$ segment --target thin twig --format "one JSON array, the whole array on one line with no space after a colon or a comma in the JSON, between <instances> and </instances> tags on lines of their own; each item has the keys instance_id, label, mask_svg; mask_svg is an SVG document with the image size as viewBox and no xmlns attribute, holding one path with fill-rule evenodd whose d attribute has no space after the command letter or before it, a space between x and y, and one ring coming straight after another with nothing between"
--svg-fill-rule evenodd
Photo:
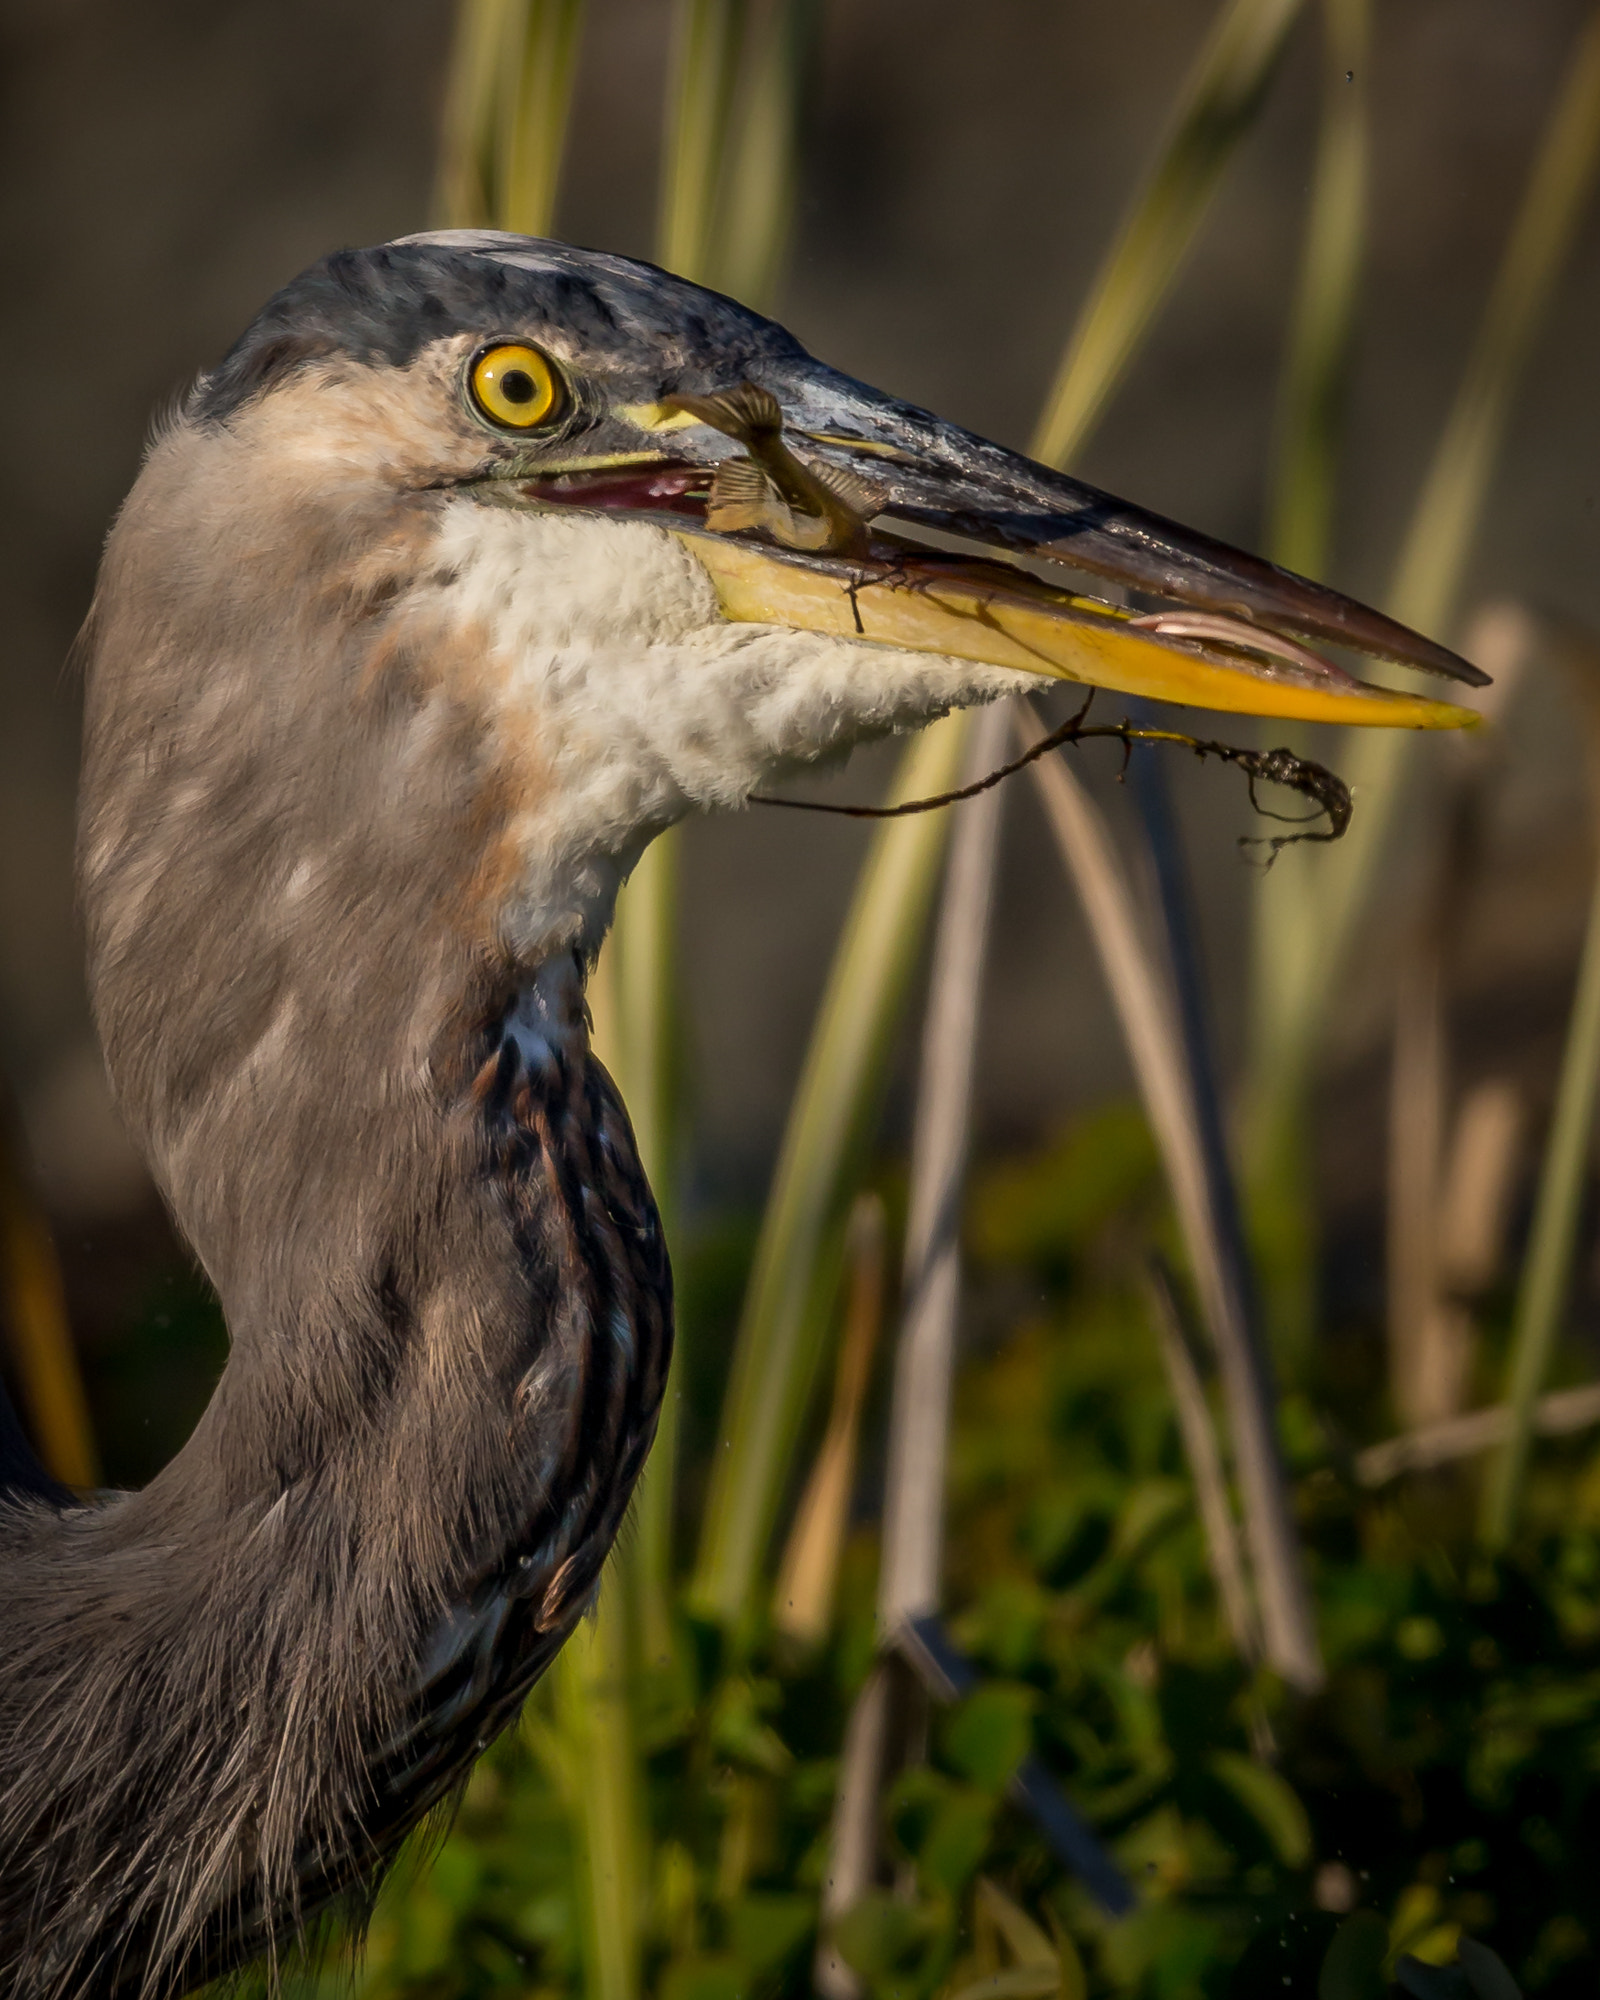
<instances>
[{"instance_id":1,"label":"thin twig","mask_svg":"<svg viewBox=\"0 0 1600 2000\"><path fill-rule=\"evenodd\" d=\"M1430 1469L1460 1458L1472 1456L1503 1443L1511 1431L1513 1411L1509 1404L1497 1404L1412 1430L1364 1449L1353 1462L1357 1480L1366 1487L1377 1487L1407 1472ZM1532 1428L1542 1436L1569 1435L1600 1422L1600 1384L1587 1384L1545 1394L1535 1403Z\"/></svg>"},{"instance_id":2,"label":"thin twig","mask_svg":"<svg viewBox=\"0 0 1600 2000\"><path fill-rule=\"evenodd\" d=\"M1261 806L1255 789L1258 782L1274 783L1297 791L1314 803L1314 818L1326 815L1328 828L1273 837L1265 842L1241 841L1244 846L1265 844L1274 856L1283 848L1305 841L1325 843L1340 840L1348 827L1352 811L1351 795L1341 779L1322 765L1282 747L1261 751L1126 720L1112 725L1088 725L1086 719L1096 690L1091 689L1080 709L1013 759L983 776L937 794L882 806L790 799L763 793L749 793L747 803L871 820L893 819L939 810L981 795L1059 748L1091 740L1116 740L1129 754L1136 744L1170 743L1189 749L1202 761L1211 756L1245 771L1252 804L1264 817L1283 818Z\"/></svg>"},{"instance_id":3,"label":"thin twig","mask_svg":"<svg viewBox=\"0 0 1600 2000\"><path fill-rule=\"evenodd\" d=\"M1205 1536L1209 1564L1237 1654L1246 1667L1254 1667L1262 1658L1261 1632L1212 1417L1177 1289L1163 1260L1155 1256L1146 1270L1147 1288ZM1253 1751L1259 1762L1273 1762L1279 1750L1270 1719L1258 1691L1246 1695L1245 1714Z\"/></svg>"},{"instance_id":4,"label":"thin twig","mask_svg":"<svg viewBox=\"0 0 1600 2000\"><path fill-rule=\"evenodd\" d=\"M1016 1767L1007 1790L1013 1803L1031 1818L1054 1852L1056 1859L1079 1879L1107 1915L1119 1918L1134 1909L1136 1898L1121 1869L1036 1756L1029 1755ZM977 1666L958 1647L936 1612L910 1619L897 1634L898 1658L910 1668L925 1695L942 1706L965 1699L979 1690L983 1678Z\"/></svg>"}]
</instances>

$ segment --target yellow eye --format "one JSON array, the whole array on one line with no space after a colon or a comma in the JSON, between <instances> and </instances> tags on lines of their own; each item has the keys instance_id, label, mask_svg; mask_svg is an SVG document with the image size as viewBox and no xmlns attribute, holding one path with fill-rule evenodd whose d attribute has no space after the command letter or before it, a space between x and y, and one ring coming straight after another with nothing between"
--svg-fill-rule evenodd
<instances>
[{"instance_id":1,"label":"yellow eye","mask_svg":"<svg viewBox=\"0 0 1600 2000\"><path fill-rule=\"evenodd\" d=\"M480 411L496 425L515 430L529 430L549 420L560 399L559 381L550 362L539 351L528 345L507 343L488 349L474 362L470 377L471 396Z\"/></svg>"}]
</instances>

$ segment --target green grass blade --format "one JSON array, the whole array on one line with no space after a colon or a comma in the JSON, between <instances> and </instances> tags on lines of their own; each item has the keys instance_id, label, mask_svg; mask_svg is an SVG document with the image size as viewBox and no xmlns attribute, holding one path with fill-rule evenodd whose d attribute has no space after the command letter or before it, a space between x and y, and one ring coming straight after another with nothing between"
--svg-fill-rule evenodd
<instances>
[{"instance_id":1,"label":"green grass blade","mask_svg":"<svg viewBox=\"0 0 1600 2000\"><path fill-rule=\"evenodd\" d=\"M1559 1337L1570 1288L1600 1082L1600 875L1597 871L1550 1131L1546 1142L1530 1235L1515 1302L1507 1378L1505 1439L1491 1462L1482 1498L1480 1535L1490 1549L1504 1549L1514 1537L1533 1435L1540 1426L1543 1388ZM1596 824L1600 822L1600 650L1580 628L1524 619L1522 645L1537 645L1546 660L1554 657L1566 670L1585 718Z\"/></svg>"},{"instance_id":2,"label":"green grass blade","mask_svg":"<svg viewBox=\"0 0 1600 2000\"><path fill-rule=\"evenodd\" d=\"M660 260L668 269L700 283L712 282L720 183L748 10L747 0L678 0L657 248Z\"/></svg>"},{"instance_id":3,"label":"green grass blade","mask_svg":"<svg viewBox=\"0 0 1600 2000\"><path fill-rule=\"evenodd\" d=\"M541 237L551 231L567 130L583 17L583 0L523 0L511 10L503 43L496 213L503 228Z\"/></svg>"},{"instance_id":4,"label":"green grass blade","mask_svg":"<svg viewBox=\"0 0 1600 2000\"><path fill-rule=\"evenodd\" d=\"M1538 1404L1558 1338L1570 1283L1600 1079L1600 880L1597 876L1564 1054L1552 1126L1542 1164L1529 1247L1520 1280L1514 1312L1507 1395L1510 1417L1507 1438L1492 1463L1484 1494L1481 1535L1491 1549L1504 1549L1514 1535Z\"/></svg>"},{"instance_id":5,"label":"green grass blade","mask_svg":"<svg viewBox=\"0 0 1600 2000\"><path fill-rule=\"evenodd\" d=\"M790 1115L742 1314L691 1591L695 1610L733 1629L747 1620L821 1355L812 1331L828 1265L827 1246L841 1228L887 1085L888 1055L907 999L948 831L948 814L926 814L885 823L874 839L842 935ZM971 718L956 714L922 732L904 758L892 795L897 800L950 788L963 763Z\"/></svg>"},{"instance_id":6,"label":"green grass blade","mask_svg":"<svg viewBox=\"0 0 1600 2000\"><path fill-rule=\"evenodd\" d=\"M777 0L766 19L761 39L753 51L749 76L737 117L728 168L722 227L713 263L717 287L760 311L771 311L787 248L797 182L797 153L804 88L820 22L819 0Z\"/></svg>"},{"instance_id":7,"label":"green grass blade","mask_svg":"<svg viewBox=\"0 0 1600 2000\"><path fill-rule=\"evenodd\" d=\"M521 12L523 0L459 0L450 60L431 214L437 227L484 227L496 219L496 145L503 52L509 23Z\"/></svg>"},{"instance_id":8,"label":"green grass blade","mask_svg":"<svg viewBox=\"0 0 1600 2000\"><path fill-rule=\"evenodd\" d=\"M1269 551L1273 560L1300 573L1323 578L1328 572L1339 441L1343 428L1352 338L1364 250L1368 179L1367 76L1372 0L1324 0L1323 112L1300 274L1280 397L1277 452L1269 514Z\"/></svg>"},{"instance_id":9,"label":"green grass blade","mask_svg":"<svg viewBox=\"0 0 1600 2000\"><path fill-rule=\"evenodd\" d=\"M1366 231L1368 188L1368 76L1372 0L1323 0L1322 116L1297 289L1282 377L1269 509L1268 551L1274 561L1315 578L1329 575L1337 473ZM1307 1147L1298 1119L1282 1118L1264 1143L1247 1151L1248 1206L1266 1323L1280 1348L1297 1356L1310 1340L1315 1311L1315 1210ZM1281 849L1273 867L1259 876L1254 902L1252 985L1254 1036L1266 1036L1284 961L1300 962L1312 947L1318 917L1304 848ZM1272 739L1303 749L1302 734L1273 727Z\"/></svg>"},{"instance_id":10,"label":"green grass blade","mask_svg":"<svg viewBox=\"0 0 1600 2000\"><path fill-rule=\"evenodd\" d=\"M676 831L661 836L647 848L619 901L616 922L590 985L596 1049L616 1080L632 1122L642 1164L654 1192L669 1248L676 1236L678 1183L681 1170L679 982L676 949L681 843ZM641 1657L656 1667L670 1660L673 1649L670 1602L673 1572L673 1520L677 1475L678 1399L669 1387L633 1511L634 1534L616 1568L623 1587L636 1597Z\"/></svg>"},{"instance_id":11,"label":"green grass blade","mask_svg":"<svg viewBox=\"0 0 1600 2000\"><path fill-rule=\"evenodd\" d=\"M614 1557L604 1584L599 1616L582 1622L559 1654L555 1669L557 1724L562 1735L569 1805L579 1836L578 1872L582 1889L585 1990L590 2000L637 2000L641 1989L641 1929L643 1913L643 1798L632 1720L630 1635L625 1592L617 1588Z\"/></svg>"},{"instance_id":12,"label":"green grass blade","mask_svg":"<svg viewBox=\"0 0 1600 2000\"><path fill-rule=\"evenodd\" d=\"M1120 379L1182 263L1238 142L1253 125L1302 0L1230 0L1219 15L1180 95L1171 133L1111 247L1069 341L1032 446L1036 458L1063 465L1081 446Z\"/></svg>"},{"instance_id":13,"label":"green grass blade","mask_svg":"<svg viewBox=\"0 0 1600 2000\"><path fill-rule=\"evenodd\" d=\"M1478 336L1416 508L1387 601L1393 614L1425 631L1442 631L1451 619L1513 397L1586 209L1600 155L1600 16L1597 11L1581 31L1526 189ZM1273 894L1314 913L1314 923L1288 922L1265 956L1271 970L1255 1049L1249 1136L1252 1182L1264 1177L1285 1132L1297 1128L1331 994L1382 858L1412 743L1405 731L1370 731L1331 758L1361 802L1345 840L1310 861L1286 853Z\"/></svg>"}]
</instances>

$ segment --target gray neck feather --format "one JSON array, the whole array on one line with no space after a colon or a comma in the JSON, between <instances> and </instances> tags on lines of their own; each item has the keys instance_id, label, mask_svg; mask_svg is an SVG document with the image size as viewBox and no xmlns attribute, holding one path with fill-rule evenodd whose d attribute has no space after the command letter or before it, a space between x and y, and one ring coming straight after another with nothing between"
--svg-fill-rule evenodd
<instances>
[{"instance_id":1,"label":"gray neck feather","mask_svg":"<svg viewBox=\"0 0 1600 2000\"><path fill-rule=\"evenodd\" d=\"M131 508L113 537L83 647L88 683L80 870L94 1004L119 1105L228 1313L232 1353L211 1405L185 1449L145 1491L66 1510L13 1490L0 1513L0 1986L19 2000L176 1992L285 1934L331 1893L364 1886L416 1816L458 1781L484 1735L503 1725L588 1598L651 1435L670 1343L670 1278L622 1108L588 1049L576 961L510 956L484 915L483 858L508 807L491 739L422 658L374 657L383 622L362 590L310 604L259 550L259 596L223 608L181 595L182 555ZM296 523L296 566L336 577L342 570L313 517Z\"/></svg>"}]
</instances>

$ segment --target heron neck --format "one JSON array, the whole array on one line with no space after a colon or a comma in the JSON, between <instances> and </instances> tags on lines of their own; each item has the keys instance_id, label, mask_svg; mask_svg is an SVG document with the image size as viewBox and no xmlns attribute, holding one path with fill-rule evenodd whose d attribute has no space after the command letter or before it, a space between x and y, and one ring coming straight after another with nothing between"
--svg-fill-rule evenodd
<instances>
[{"instance_id":1,"label":"heron neck","mask_svg":"<svg viewBox=\"0 0 1600 2000\"><path fill-rule=\"evenodd\" d=\"M580 968L569 954L457 1001L431 1070L402 1087L392 1074L346 1094L336 1159L300 1158L298 1239L236 1267L224 1299L238 1338L218 1391L188 1446L151 1487L98 1510L0 1515L0 1914L89 1969L114 1948L137 1973L161 1947L180 1986L224 1970L333 1896L360 1885L512 1715L592 1593L653 1434L671 1343L671 1289L660 1229L619 1099L587 1044Z\"/></svg>"}]
</instances>

